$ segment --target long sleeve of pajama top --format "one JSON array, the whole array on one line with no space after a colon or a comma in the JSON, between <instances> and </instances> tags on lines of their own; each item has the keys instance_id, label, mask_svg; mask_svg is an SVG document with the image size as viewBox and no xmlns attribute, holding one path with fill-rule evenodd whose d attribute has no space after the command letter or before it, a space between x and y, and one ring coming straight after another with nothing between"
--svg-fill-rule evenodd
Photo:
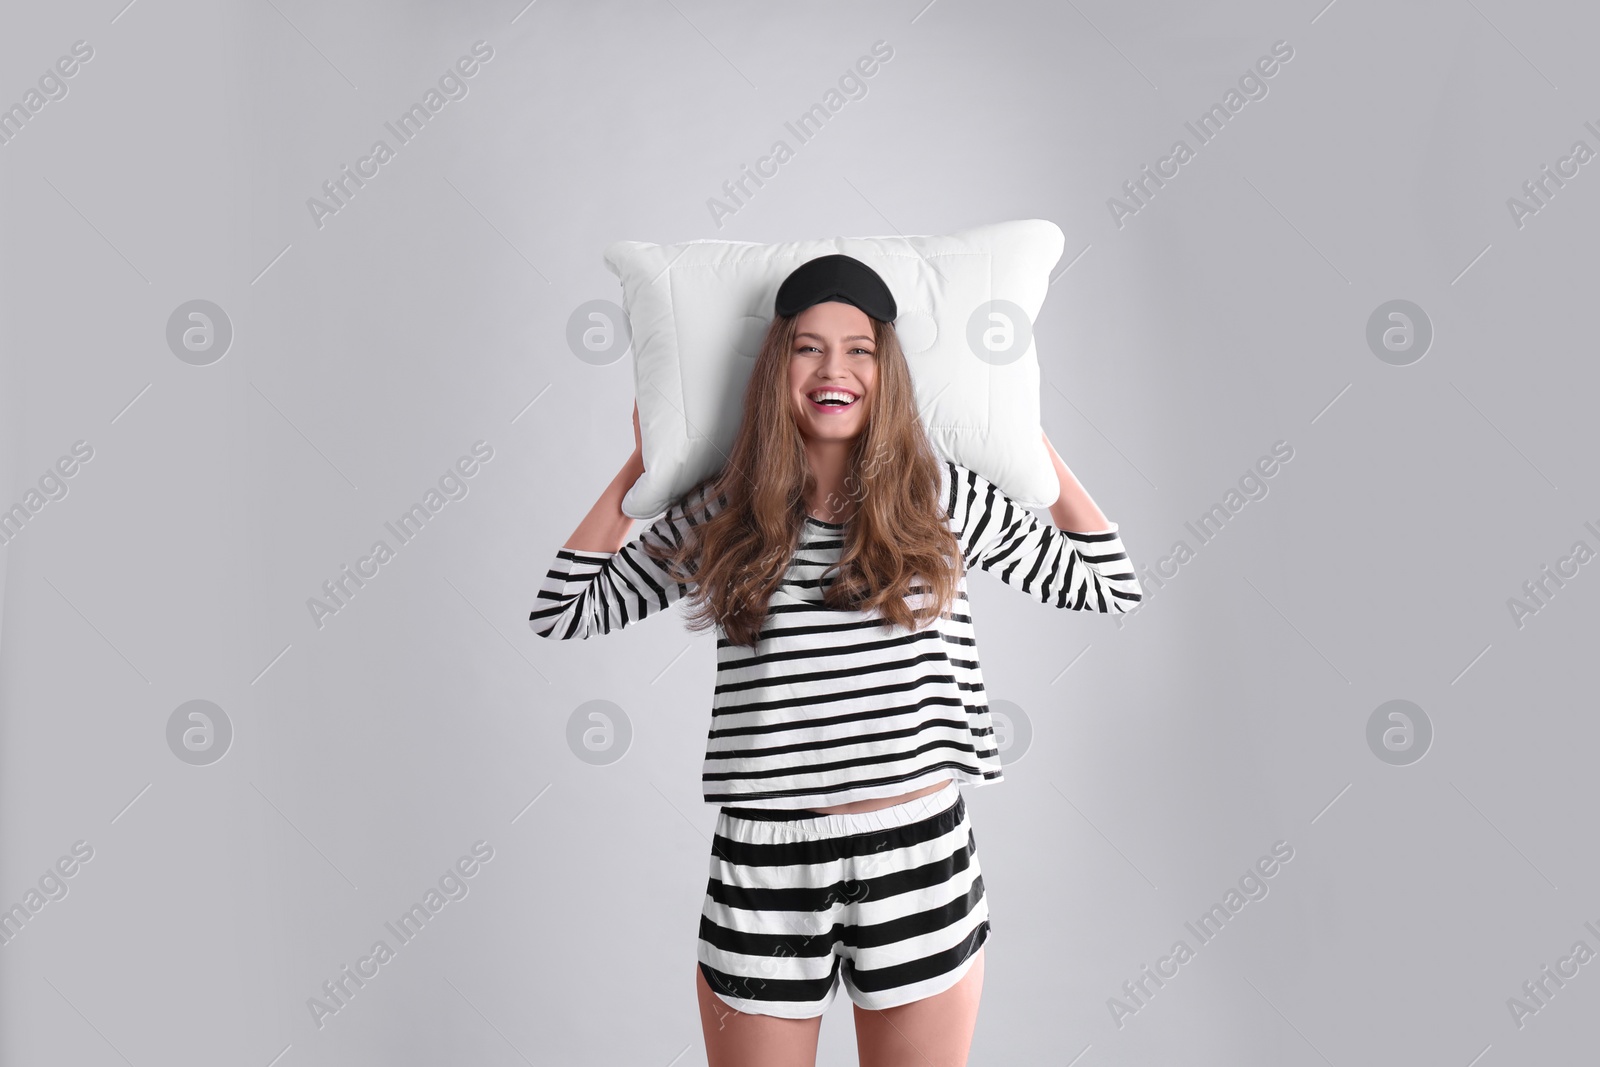
<instances>
[{"instance_id":1,"label":"long sleeve of pajama top","mask_svg":"<svg viewBox=\"0 0 1600 1067\"><path fill-rule=\"evenodd\" d=\"M950 527L960 542L965 565L950 609L916 630L885 626L880 614L832 609L822 601L830 570L842 556L844 526L806 517L801 540L781 585L773 594L757 646L734 646L718 626L717 675L702 781L705 802L764 808L811 808L898 795L950 778L978 785L1004 780L967 600L966 569L979 568L1047 606L1109 613L1130 611L1143 595L1114 523L1100 532L1068 532L1042 522L987 480L964 466L944 460L942 486ZM676 505L615 554L560 549L530 613L530 627L543 638L572 639L604 634L657 614L692 591L643 551L647 543L678 545L690 527L715 509L692 514Z\"/></svg>"}]
</instances>

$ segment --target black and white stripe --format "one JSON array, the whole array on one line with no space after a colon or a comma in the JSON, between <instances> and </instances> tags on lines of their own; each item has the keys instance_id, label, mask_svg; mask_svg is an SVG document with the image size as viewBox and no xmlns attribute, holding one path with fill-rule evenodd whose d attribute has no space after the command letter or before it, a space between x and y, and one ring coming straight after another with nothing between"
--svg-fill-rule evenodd
<instances>
[{"instance_id":1,"label":"black and white stripe","mask_svg":"<svg viewBox=\"0 0 1600 1067\"><path fill-rule=\"evenodd\" d=\"M808 517L791 566L768 604L768 616L755 649L731 644L719 629L717 682L702 778L705 801L777 808L816 807L902 794L947 778L978 784L1003 780L968 604L965 573L949 611L919 630L887 627L877 614L832 610L821 599L842 552L844 527ZM960 464L944 462L942 486L951 528L959 539L966 568L982 569L1041 603L1064 609L1125 613L1138 603L1142 594L1115 525L1095 533L1064 532L1040 520L981 476ZM529 624L540 636L569 639L611 632L666 608L689 592L643 551L645 543L679 544L689 527L711 513L702 500L694 514L676 506L618 553L600 554L561 549L543 584ZM916 607L920 590L907 598Z\"/></svg>"},{"instance_id":2,"label":"black and white stripe","mask_svg":"<svg viewBox=\"0 0 1600 1067\"><path fill-rule=\"evenodd\" d=\"M959 785L953 782L943 791L893 808L863 813L826 815L724 806L718 816L698 940L699 965L711 990L739 1011L807 1019L825 1013L843 980L851 1001L877 1011L939 993L959 980L991 933L988 902L970 821Z\"/></svg>"}]
</instances>

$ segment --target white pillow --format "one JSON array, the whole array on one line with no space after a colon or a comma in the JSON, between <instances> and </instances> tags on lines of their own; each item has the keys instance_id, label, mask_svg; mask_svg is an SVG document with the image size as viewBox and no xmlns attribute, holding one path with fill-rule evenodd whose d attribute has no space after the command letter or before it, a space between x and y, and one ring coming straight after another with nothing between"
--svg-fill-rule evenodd
<instances>
[{"instance_id":1,"label":"white pillow","mask_svg":"<svg viewBox=\"0 0 1600 1067\"><path fill-rule=\"evenodd\" d=\"M1020 220L987 225L940 236L839 238L774 244L705 240L665 246L631 241L616 242L605 250L605 263L620 279L632 333L635 380L645 472L625 496L621 509L632 518L647 519L663 513L677 495L724 465L740 423L744 388L774 309L775 292L792 270L815 257L836 253L851 255L878 270L893 293L899 310L895 325L910 369L923 422L936 452L980 474L1025 507L1049 507L1059 495L1059 482L1041 437L1038 363L1031 330L1065 243L1061 228L1046 220Z\"/></svg>"}]
</instances>

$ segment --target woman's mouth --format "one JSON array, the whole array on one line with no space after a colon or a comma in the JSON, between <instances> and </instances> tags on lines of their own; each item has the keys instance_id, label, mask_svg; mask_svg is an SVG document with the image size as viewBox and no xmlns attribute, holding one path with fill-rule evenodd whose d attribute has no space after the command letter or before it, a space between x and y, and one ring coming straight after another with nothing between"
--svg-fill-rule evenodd
<instances>
[{"instance_id":1,"label":"woman's mouth","mask_svg":"<svg viewBox=\"0 0 1600 1067\"><path fill-rule=\"evenodd\" d=\"M807 398L814 410L824 414L837 414L850 410L859 399L858 395L847 390L835 389L820 389L807 394Z\"/></svg>"}]
</instances>

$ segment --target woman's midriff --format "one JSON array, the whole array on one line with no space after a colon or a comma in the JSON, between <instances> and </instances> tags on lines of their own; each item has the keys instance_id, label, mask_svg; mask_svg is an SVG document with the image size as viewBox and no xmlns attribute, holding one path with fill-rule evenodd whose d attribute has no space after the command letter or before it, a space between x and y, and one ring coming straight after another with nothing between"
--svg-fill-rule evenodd
<instances>
[{"instance_id":1,"label":"woman's midriff","mask_svg":"<svg viewBox=\"0 0 1600 1067\"><path fill-rule=\"evenodd\" d=\"M951 780L945 779L939 782L915 791L898 796L868 799L834 806L810 808L804 810L824 814L856 813L875 810L896 805L937 792L945 788Z\"/></svg>"}]
</instances>

